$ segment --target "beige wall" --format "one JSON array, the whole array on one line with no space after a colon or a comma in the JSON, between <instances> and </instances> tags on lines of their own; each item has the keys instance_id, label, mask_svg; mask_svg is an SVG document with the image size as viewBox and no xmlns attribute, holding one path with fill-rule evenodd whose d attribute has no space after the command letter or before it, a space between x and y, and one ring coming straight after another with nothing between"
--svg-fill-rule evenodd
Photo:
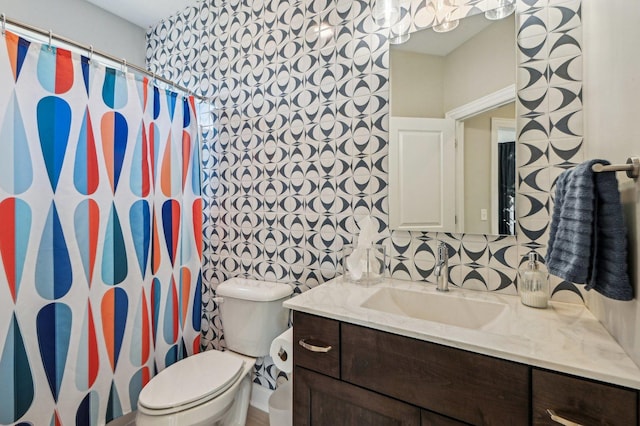
<instances>
[{"instance_id":1,"label":"beige wall","mask_svg":"<svg viewBox=\"0 0 640 426\"><path fill-rule=\"evenodd\" d=\"M498 21L481 32L445 57L436 56L390 49L390 81L391 101L390 108L391 116L402 117L420 117L443 118L446 112L515 83L515 19L513 15L508 19Z\"/></svg>"},{"instance_id":2,"label":"beige wall","mask_svg":"<svg viewBox=\"0 0 640 426\"><path fill-rule=\"evenodd\" d=\"M145 30L83 0L0 0L0 12L5 13L7 17L47 30L51 30L56 34L66 37L85 45L93 45L95 49L99 50L117 57L126 59L130 63L144 67L145 63L146 37Z\"/></svg>"},{"instance_id":3,"label":"beige wall","mask_svg":"<svg viewBox=\"0 0 640 426\"><path fill-rule=\"evenodd\" d=\"M615 163L625 163L628 156L640 156L640 128L637 124L639 112L638 103L640 96L640 58L636 44L640 38L640 2L624 0L611 0L606 2L594 1L583 1L584 83L586 158L603 158ZM640 365L640 302L638 298L640 289L640 180L635 182L622 173L617 173L622 195L629 238L631 276L635 291L636 299L629 302L621 302L607 299L594 292L587 292L587 305L638 365Z\"/></svg>"},{"instance_id":4,"label":"beige wall","mask_svg":"<svg viewBox=\"0 0 640 426\"><path fill-rule=\"evenodd\" d=\"M444 111L448 111L513 84L515 84L516 74L515 67L516 59L515 14L510 17L496 22L462 45L446 57L444 65Z\"/></svg>"},{"instance_id":5,"label":"beige wall","mask_svg":"<svg viewBox=\"0 0 640 426\"><path fill-rule=\"evenodd\" d=\"M436 56L396 50L390 48L390 79L391 101L390 108L391 116L402 117L419 117L444 118L443 101L443 95L444 91L443 76L444 58Z\"/></svg>"},{"instance_id":6,"label":"beige wall","mask_svg":"<svg viewBox=\"0 0 640 426\"><path fill-rule=\"evenodd\" d=\"M491 207L491 117L500 118L515 119L515 103L511 103L497 109L474 116L464 121L464 168L465 172L464 179L464 233L474 233L491 234L491 218L493 213ZM488 209L487 221L481 221L480 209Z\"/></svg>"}]
</instances>

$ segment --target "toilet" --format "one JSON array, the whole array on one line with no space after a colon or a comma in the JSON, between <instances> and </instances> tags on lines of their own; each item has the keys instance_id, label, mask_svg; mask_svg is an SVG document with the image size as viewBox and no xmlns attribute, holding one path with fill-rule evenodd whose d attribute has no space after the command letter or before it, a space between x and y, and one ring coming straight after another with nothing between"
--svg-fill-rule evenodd
<instances>
[{"instance_id":1,"label":"toilet","mask_svg":"<svg viewBox=\"0 0 640 426\"><path fill-rule=\"evenodd\" d=\"M227 351L210 350L186 358L171 365L152 378L139 395L136 425L141 426L187 425L191 426L202 425L241 426L245 424L251 389L251 375L256 358L268 355L271 341L285 330L288 324L288 310L281 305L293 293L290 285L280 283L234 278L220 284L216 290Z\"/></svg>"}]
</instances>

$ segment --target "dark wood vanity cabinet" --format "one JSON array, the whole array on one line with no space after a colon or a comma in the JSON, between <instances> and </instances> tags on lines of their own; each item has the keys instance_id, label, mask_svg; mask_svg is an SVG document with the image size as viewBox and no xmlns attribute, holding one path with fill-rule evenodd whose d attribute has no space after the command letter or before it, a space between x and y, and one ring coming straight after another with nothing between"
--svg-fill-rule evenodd
<instances>
[{"instance_id":1,"label":"dark wood vanity cabinet","mask_svg":"<svg viewBox=\"0 0 640 426\"><path fill-rule=\"evenodd\" d=\"M416 407L362 388L295 366L294 373L294 425L299 426L324 425L341 426L359 425L382 426L420 426L420 409Z\"/></svg>"},{"instance_id":2,"label":"dark wood vanity cabinet","mask_svg":"<svg viewBox=\"0 0 640 426\"><path fill-rule=\"evenodd\" d=\"M578 424L589 425L602 425L613 426L638 425L637 401L638 393L632 390L533 368L532 374L532 387L533 425L558 425L551 418L547 410L551 410L558 416Z\"/></svg>"},{"instance_id":3,"label":"dark wood vanity cabinet","mask_svg":"<svg viewBox=\"0 0 640 426\"><path fill-rule=\"evenodd\" d=\"M295 343L294 356L294 361L295 365L336 378L340 379L340 322L330 319L294 312L294 319L297 323L293 330L293 338ZM328 350L315 352L305 349L298 343L302 341L315 346L321 345Z\"/></svg>"},{"instance_id":4,"label":"dark wood vanity cabinet","mask_svg":"<svg viewBox=\"0 0 640 426\"><path fill-rule=\"evenodd\" d=\"M557 425L546 411L550 408L557 415L585 425L638 425L638 391L534 368L526 365L324 318L295 311L294 316L294 385L293 424L313 426L356 425L420 425L427 426L484 425ZM297 343L303 339L307 344L305 348Z\"/></svg>"},{"instance_id":5,"label":"dark wood vanity cabinet","mask_svg":"<svg viewBox=\"0 0 640 426\"><path fill-rule=\"evenodd\" d=\"M526 424L528 419L528 366L444 346L344 323L341 330L342 335L341 380L355 384L468 423L489 425L506 424Z\"/></svg>"},{"instance_id":6,"label":"dark wood vanity cabinet","mask_svg":"<svg viewBox=\"0 0 640 426\"><path fill-rule=\"evenodd\" d=\"M297 366L294 372L296 390L294 394L294 425L321 425L344 426L360 425L373 426L460 426L466 424L437 414L360 387L313 372Z\"/></svg>"}]
</instances>

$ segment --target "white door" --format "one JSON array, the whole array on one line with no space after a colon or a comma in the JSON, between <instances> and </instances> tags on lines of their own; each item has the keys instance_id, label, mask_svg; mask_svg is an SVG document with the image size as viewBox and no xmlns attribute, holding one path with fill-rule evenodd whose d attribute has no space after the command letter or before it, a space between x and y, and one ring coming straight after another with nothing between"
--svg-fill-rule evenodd
<instances>
[{"instance_id":1,"label":"white door","mask_svg":"<svg viewBox=\"0 0 640 426\"><path fill-rule=\"evenodd\" d=\"M455 232L455 120L449 119L390 117L389 184L390 229L401 230Z\"/></svg>"}]
</instances>

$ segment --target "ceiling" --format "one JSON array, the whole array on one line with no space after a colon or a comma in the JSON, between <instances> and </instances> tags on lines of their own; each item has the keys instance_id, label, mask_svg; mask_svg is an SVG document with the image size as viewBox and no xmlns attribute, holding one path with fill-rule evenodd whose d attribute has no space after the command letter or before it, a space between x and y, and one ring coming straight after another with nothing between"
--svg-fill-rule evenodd
<instances>
[{"instance_id":1,"label":"ceiling","mask_svg":"<svg viewBox=\"0 0 640 426\"><path fill-rule=\"evenodd\" d=\"M458 47L496 21L487 20L482 13L467 18L461 19L458 27L450 32L444 33L437 33L430 28L412 33L410 39L405 43L398 45L393 45L394 50L406 51L439 56L446 56Z\"/></svg>"},{"instance_id":2,"label":"ceiling","mask_svg":"<svg viewBox=\"0 0 640 426\"><path fill-rule=\"evenodd\" d=\"M173 15L177 12L184 10L187 6L194 5L201 0L85 0L138 26L146 30L146 29L162 20L162 19Z\"/></svg>"}]
</instances>

